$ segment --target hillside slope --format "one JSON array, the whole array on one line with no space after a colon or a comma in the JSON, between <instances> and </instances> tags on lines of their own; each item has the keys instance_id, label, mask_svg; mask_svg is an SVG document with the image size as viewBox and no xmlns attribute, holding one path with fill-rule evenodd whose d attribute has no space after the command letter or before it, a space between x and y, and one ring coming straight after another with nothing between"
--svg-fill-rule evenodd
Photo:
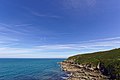
<instances>
[{"instance_id":1,"label":"hillside slope","mask_svg":"<svg viewBox=\"0 0 120 80\"><path fill-rule=\"evenodd\" d=\"M105 75L110 76L110 78L115 79L116 78L120 79L120 48L116 49L115 49L107 51L96 52L94 53L83 54L72 56L67 59L67 60L71 61L70 60L74 62L76 64L80 64L84 65L89 64L94 67L97 67L99 63L100 66L101 64L101 72Z\"/></svg>"}]
</instances>

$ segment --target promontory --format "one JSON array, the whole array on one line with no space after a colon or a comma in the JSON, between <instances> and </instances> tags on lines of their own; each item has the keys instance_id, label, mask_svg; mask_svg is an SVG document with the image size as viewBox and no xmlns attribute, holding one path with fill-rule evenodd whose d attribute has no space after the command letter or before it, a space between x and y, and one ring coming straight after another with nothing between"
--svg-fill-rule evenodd
<instances>
[{"instance_id":1,"label":"promontory","mask_svg":"<svg viewBox=\"0 0 120 80\"><path fill-rule=\"evenodd\" d=\"M72 56L62 62L60 62L62 70L69 74L69 78L68 76L67 80L120 80L120 48L116 48L118 49L114 49L106 51L97 52L84 54L80 54L78 55Z\"/></svg>"}]
</instances>

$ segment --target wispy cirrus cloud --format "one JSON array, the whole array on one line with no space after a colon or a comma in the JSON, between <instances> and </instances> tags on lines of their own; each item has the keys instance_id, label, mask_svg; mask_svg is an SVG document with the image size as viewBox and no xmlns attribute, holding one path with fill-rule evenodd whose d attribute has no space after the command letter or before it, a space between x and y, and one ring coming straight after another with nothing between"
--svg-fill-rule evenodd
<instances>
[{"instance_id":1,"label":"wispy cirrus cloud","mask_svg":"<svg viewBox=\"0 0 120 80\"><path fill-rule=\"evenodd\" d=\"M9 25L4 23L0 23L0 32L5 34L8 33L21 34L25 34L23 32L15 28L15 25Z\"/></svg>"},{"instance_id":2,"label":"wispy cirrus cloud","mask_svg":"<svg viewBox=\"0 0 120 80\"><path fill-rule=\"evenodd\" d=\"M44 49L51 50L55 50L53 49L60 50L78 50L76 51L81 50L89 49L93 50L98 49L96 50L101 49L99 50L103 49L116 48L120 47L119 44L120 46L120 38L116 37L117 38L112 39L114 38L102 39L97 40L99 41L95 40L92 40L87 42L87 41L82 42L78 43L68 44L64 44L60 45L62 44L53 45L49 45L37 46L36 48ZM101 40L103 41L100 41Z\"/></svg>"},{"instance_id":3,"label":"wispy cirrus cloud","mask_svg":"<svg viewBox=\"0 0 120 80\"><path fill-rule=\"evenodd\" d=\"M31 15L33 15L37 17L41 17L52 18L57 18L55 19L60 18L61 18L61 16L48 14L49 13L45 14L47 13L41 13L37 11L31 9L27 7L23 7L23 9L27 10Z\"/></svg>"},{"instance_id":4,"label":"wispy cirrus cloud","mask_svg":"<svg viewBox=\"0 0 120 80\"><path fill-rule=\"evenodd\" d=\"M33 24L16 24L13 26L21 26L19 27L24 26L31 26Z\"/></svg>"},{"instance_id":5,"label":"wispy cirrus cloud","mask_svg":"<svg viewBox=\"0 0 120 80\"><path fill-rule=\"evenodd\" d=\"M114 48L119 48L120 46L120 37L107 38L101 39L91 40L79 42L68 44L55 44L49 45L51 44L45 45L40 45L32 46L28 48L27 47L25 48L16 48L15 46L11 47L11 45L15 45L19 47L20 43L18 42L21 42L19 38L20 37L14 37L14 35L19 36L20 34L23 38L25 34L27 34L31 35L29 32L29 28L26 28L26 30L25 30L25 26L30 26L33 24L18 24L10 25L2 23L0 23L0 54L4 57L9 54L10 55L11 53L11 55L13 54L17 56L23 54L21 55L27 54L28 56L33 55L35 57L36 54L40 56L41 57L42 55L46 56L43 54L48 54L48 55L50 54L54 56L52 57L56 57L54 55L58 56L57 55L57 54L61 55L65 55L65 57L69 57L67 56L72 55L77 53L81 53L92 52L102 50L106 50ZM12 32L13 34L13 36L9 36ZM18 27L18 29L14 29L14 27ZM33 36L35 34L33 33L32 33ZM20 30L19 28L20 26ZM35 30L34 32L36 32ZM36 57L38 57L37 55ZM22 27L24 28L21 28ZM30 30L31 32L31 29ZM28 35L27 36L28 38Z\"/></svg>"},{"instance_id":6,"label":"wispy cirrus cloud","mask_svg":"<svg viewBox=\"0 0 120 80\"><path fill-rule=\"evenodd\" d=\"M54 18L62 18L60 16L52 15L43 14L33 11L31 11L32 15L39 17L43 17Z\"/></svg>"},{"instance_id":7,"label":"wispy cirrus cloud","mask_svg":"<svg viewBox=\"0 0 120 80\"><path fill-rule=\"evenodd\" d=\"M13 58L16 54L17 57L22 57L17 55L23 55L23 57L32 57L33 54L33 57L50 57L47 55L51 55L51 57L59 57L57 56L64 57L69 57L70 55L74 55L80 53L84 53L93 52L107 50L111 49L118 48L120 47L120 37L115 37L113 38L99 39L95 40L85 41L80 43L78 42L79 43L65 44L60 44L46 45L34 46L30 48L21 48L1 47L0 50L0 54L4 56L9 54L11 58L12 56L10 54L14 54ZM25 56L26 55L28 56Z\"/></svg>"},{"instance_id":8,"label":"wispy cirrus cloud","mask_svg":"<svg viewBox=\"0 0 120 80\"><path fill-rule=\"evenodd\" d=\"M15 30L9 25L2 23L0 23L0 47L3 46L9 46L9 44L13 44L19 42L19 39L14 37L15 36L10 36L13 34L21 34L21 32Z\"/></svg>"},{"instance_id":9,"label":"wispy cirrus cloud","mask_svg":"<svg viewBox=\"0 0 120 80\"><path fill-rule=\"evenodd\" d=\"M37 26L37 28L35 25L27 23L22 23L18 24L16 23L10 24L2 23L1 21L0 26L0 47L8 46L9 47L13 46L13 45L18 47L20 46L24 46L22 47L27 46L28 46L29 43L30 45L30 46L38 43L41 42L45 41L47 38L46 36L49 36L51 34L50 31L43 29L42 28Z\"/></svg>"},{"instance_id":10,"label":"wispy cirrus cloud","mask_svg":"<svg viewBox=\"0 0 120 80\"><path fill-rule=\"evenodd\" d=\"M29 30L26 30L25 26L29 26L31 24L10 24L0 23L0 47L8 46L8 47L19 44L20 41L21 43L21 37L19 36L23 36L23 37L28 34L27 31Z\"/></svg>"}]
</instances>

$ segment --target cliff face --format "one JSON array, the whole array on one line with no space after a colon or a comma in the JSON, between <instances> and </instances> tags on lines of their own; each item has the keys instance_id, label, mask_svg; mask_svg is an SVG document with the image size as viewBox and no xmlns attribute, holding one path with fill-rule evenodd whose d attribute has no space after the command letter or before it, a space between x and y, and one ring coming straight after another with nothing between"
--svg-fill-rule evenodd
<instances>
[{"instance_id":1,"label":"cliff face","mask_svg":"<svg viewBox=\"0 0 120 80\"><path fill-rule=\"evenodd\" d=\"M71 62L67 61L62 62L60 63L61 65L61 69L62 67L63 71L68 72L70 75L68 79L66 80L108 80L108 77L103 75L100 71L100 70L95 67L91 67L91 66L87 64L88 65L81 65L75 64Z\"/></svg>"},{"instance_id":2,"label":"cliff face","mask_svg":"<svg viewBox=\"0 0 120 80\"><path fill-rule=\"evenodd\" d=\"M70 57L66 60L60 63L62 68L65 72L69 72L70 74L70 78L69 76L68 80L107 80L112 79L112 80L116 79L120 80L120 49L115 49L113 50L101 52L92 53L79 55L74 56Z\"/></svg>"}]
</instances>

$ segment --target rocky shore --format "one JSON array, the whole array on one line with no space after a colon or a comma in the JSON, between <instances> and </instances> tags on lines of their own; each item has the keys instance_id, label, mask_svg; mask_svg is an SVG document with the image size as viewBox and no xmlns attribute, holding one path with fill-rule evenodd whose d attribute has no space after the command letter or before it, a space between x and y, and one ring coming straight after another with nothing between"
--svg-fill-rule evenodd
<instances>
[{"instance_id":1,"label":"rocky shore","mask_svg":"<svg viewBox=\"0 0 120 80\"><path fill-rule=\"evenodd\" d=\"M66 60L67 61L60 62L60 63L62 70L68 73L69 73L69 78L68 76L67 80L109 80L107 76L103 75L101 71L100 72L100 68L101 66L99 62L98 65L95 67L91 66L90 64L82 65L83 64L79 65L81 64L76 64L72 61Z\"/></svg>"}]
</instances>

